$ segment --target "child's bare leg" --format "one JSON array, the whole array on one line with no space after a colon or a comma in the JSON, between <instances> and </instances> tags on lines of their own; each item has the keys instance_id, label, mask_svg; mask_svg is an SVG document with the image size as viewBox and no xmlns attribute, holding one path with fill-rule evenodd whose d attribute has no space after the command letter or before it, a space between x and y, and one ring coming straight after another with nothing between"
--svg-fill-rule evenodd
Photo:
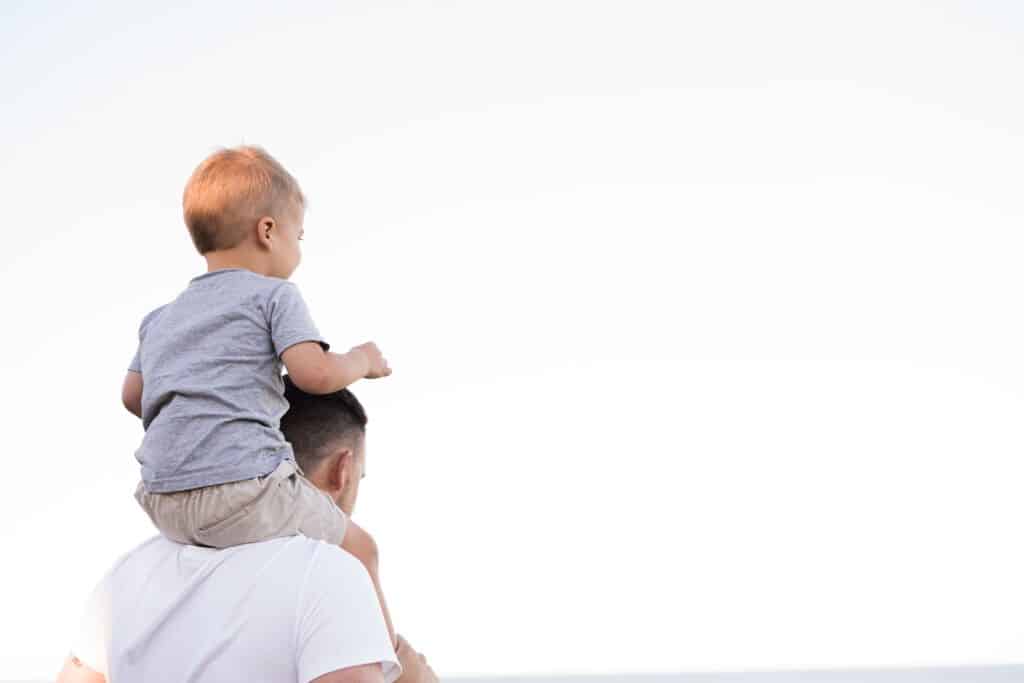
<instances>
[{"instance_id":1,"label":"child's bare leg","mask_svg":"<svg viewBox=\"0 0 1024 683\"><path fill-rule=\"evenodd\" d=\"M378 573L379 555L376 541L364 530L349 519L341 547L361 561L368 571L375 589L393 646L397 649L398 643L390 616L380 584Z\"/></svg>"}]
</instances>

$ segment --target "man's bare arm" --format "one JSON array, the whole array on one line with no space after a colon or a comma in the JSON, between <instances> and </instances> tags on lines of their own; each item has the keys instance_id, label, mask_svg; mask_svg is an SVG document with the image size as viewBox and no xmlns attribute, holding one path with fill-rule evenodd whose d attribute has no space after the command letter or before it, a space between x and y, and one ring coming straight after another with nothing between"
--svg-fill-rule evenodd
<instances>
[{"instance_id":1,"label":"man's bare arm","mask_svg":"<svg viewBox=\"0 0 1024 683\"><path fill-rule=\"evenodd\" d=\"M361 527L350 520L342 547L360 560L371 576L393 645L402 668L402 674L396 683L439 683L436 674L427 663L425 656L417 652L404 637L395 633L378 577L379 555L378 546L372 536Z\"/></svg>"},{"instance_id":2,"label":"man's bare arm","mask_svg":"<svg viewBox=\"0 0 1024 683\"><path fill-rule=\"evenodd\" d=\"M106 679L104 675L96 672L84 665L82 662L72 655L68 655L65 661L62 669L56 680L56 683L106 683Z\"/></svg>"},{"instance_id":3,"label":"man's bare arm","mask_svg":"<svg viewBox=\"0 0 1024 683\"><path fill-rule=\"evenodd\" d=\"M393 647L397 649L398 643L393 625L381 587L378 574L379 560L379 551L376 542L369 533L349 519L349 521L341 547L361 561L369 573L375 589Z\"/></svg>"}]
</instances>

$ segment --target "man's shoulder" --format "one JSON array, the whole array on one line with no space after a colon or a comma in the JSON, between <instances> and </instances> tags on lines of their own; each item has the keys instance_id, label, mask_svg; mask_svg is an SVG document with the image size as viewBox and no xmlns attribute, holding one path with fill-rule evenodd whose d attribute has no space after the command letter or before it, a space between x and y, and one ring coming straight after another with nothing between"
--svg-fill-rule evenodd
<instances>
[{"instance_id":1,"label":"man's shoulder","mask_svg":"<svg viewBox=\"0 0 1024 683\"><path fill-rule=\"evenodd\" d=\"M170 540L161 535L156 535L133 548L120 557L111 568L112 573L125 565L165 560L168 555L178 555L184 560L202 561L215 559L225 562L231 561L249 566L260 557L277 561L287 560L325 567L327 571L342 569L349 571L362 569L361 562L337 546L300 535L280 538L221 549L210 548L184 544Z\"/></svg>"},{"instance_id":2,"label":"man's shoulder","mask_svg":"<svg viewBox=\"0 0 1024 683\"><path fill-rule=\"evenodd\" d=\"M131 564L135 559L166 553L169 545L174 545L173 543L161 535L156 535L146 540L120 556L111 567L107 574L112 574L120 569L126 564Z\"/></svg>"},{"instance_id":3,"label":"man's shoulder","mask_svg":"<svg viewBox=\"0 0 1024 683\"><path fill-rule=\"evenodd\" d=\"M362 561L352 554L338 546L330 544L324 541L300 537L313 545L311 547L315 555L314 560L317 566L327 574L348 573L354 573L365 575L369 580L369 575Z\"/></svg>"},{"instance_id":4,"label":"man's shoulder","mask_svg":"<svg viewBox=\"0 0 1024 683\"><path fill-rule=\"evenodd\" d=\"M118 595L132 599L158 584L170 592L178 591L191 592L202 586L232 586L239 582L250 582L259 574L272 584L285 575L298 584L299 594L306 592L306 584L313 586L312 591L322 590L339 576L348 577L350 582L358 583L360 572L366 573L357 560L338 547L302 536L295 536L219 549L182 544L158 535L134 547L115 561L103 576L99 586L119 586Z\"/></svg>"},{"instance_id":5,"label":"man's shoulder","mask_svg":"<svg viewBox=\"0 0 1024 683\"><path fill-rule=\"evenodd\" d=\"M338 546L300 535L218 549L181 544L159 536L144 542L121 557L105 575L101 585L120 586L119 595L132 600L159 585L166 594L178 593L187 594L202 590L231 591L236 586L260 582L271 588L283 580L294 587L293 599L299 600L300 609L315 608L311 603L321 601L345 605L362 591L374 596L372 580L364 565L355 557Z\"/></svg>"}]
</instances>

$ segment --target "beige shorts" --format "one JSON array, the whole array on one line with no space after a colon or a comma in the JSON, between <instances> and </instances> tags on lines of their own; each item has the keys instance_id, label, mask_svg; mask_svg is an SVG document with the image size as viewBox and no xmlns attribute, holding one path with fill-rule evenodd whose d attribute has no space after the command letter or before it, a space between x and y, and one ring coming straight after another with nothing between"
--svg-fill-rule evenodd
<instances>
[{"instance_id":1,"label":"beige shorts","mask_svg":"<svg viewBox=\"0 0 1024 683\"><path fill-rule=\"evenodd\" d=\"M258 478L171 493L148 493L140 481L134 496L164 536L180 543L218 548L223 548L300 534L340 545L345 534L347 519L331 498L308 481L294 462L284 461L272 473Z\"/></svg>"}]
</instances>

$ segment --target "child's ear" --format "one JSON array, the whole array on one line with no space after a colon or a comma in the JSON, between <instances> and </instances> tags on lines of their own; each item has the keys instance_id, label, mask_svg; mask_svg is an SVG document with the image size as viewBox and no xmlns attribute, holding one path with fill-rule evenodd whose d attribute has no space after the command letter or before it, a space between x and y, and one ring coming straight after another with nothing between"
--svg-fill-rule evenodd
<instances>
[{"instance_id":1,"label":"child's ear","mask_svg":"<svg viewBox=\"0 0 1024 683\"><path fill-rule=\"evenodd\" d=\"M258 244L262 247L270 249L272 245L272 237L277 236L273 233L276 228L276 221L271 217L265 216L260 218L256 225L256 235Z\"/></svg>"}]
</instances>

